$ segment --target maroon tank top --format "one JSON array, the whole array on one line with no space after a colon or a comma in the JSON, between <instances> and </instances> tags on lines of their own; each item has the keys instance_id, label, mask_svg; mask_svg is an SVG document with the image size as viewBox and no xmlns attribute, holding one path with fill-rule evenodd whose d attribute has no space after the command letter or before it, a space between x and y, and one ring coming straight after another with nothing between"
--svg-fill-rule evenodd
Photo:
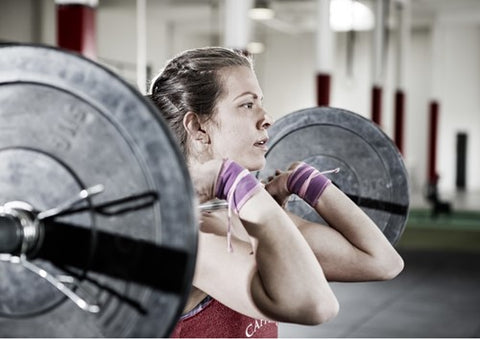
<instances>
[{"instance_id":1,"label":"maroon tank top","mask_svg":"<svg viewBox=\"0 0 480 339\"><path fill-rule=\"evenodd\" d=\"M207 297L196 307L193 310L181 317L171 335L172 338L179 338L183 337L194 338L217 338L221 337L226 338L278 338L278 326L276 322L264 320L256 319L243 315L227 307L211 297Z\"/></svg>"}]
</instances>

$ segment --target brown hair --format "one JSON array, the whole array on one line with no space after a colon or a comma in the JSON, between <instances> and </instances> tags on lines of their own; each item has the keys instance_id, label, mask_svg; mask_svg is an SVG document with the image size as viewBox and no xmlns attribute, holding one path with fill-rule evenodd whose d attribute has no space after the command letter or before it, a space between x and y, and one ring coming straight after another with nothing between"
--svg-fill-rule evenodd
<instances>
[{"instance_id":1,"label":"brown hair","mask_svg":"<svg viewBox=\"0 0 480 339\"><path fill-rule=\"evenodd\" d=\"M169 61L164 69L152 83L150 98L157 107L173 132L185 157L188 155L187 134L183 126L183 118L187 112L194 112L201 118L210 119L215 112L215 106L224 93L223 85L220 71L225 68L235 66L245 66L253 69L252 60L241 51L218 47L208 47L188 50Z\"/></svg>"}]
</instances>

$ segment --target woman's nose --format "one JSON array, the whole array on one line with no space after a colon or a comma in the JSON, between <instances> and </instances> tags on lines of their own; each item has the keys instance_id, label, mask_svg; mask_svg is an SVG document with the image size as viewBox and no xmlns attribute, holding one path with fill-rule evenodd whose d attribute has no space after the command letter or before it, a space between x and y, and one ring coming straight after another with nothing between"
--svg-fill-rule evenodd
<instances>
[{"instance_id":1,"label":"woman's nose","mask_svg":"<svg viewBox=\"0 0 480 339\"><path fill-rule=\"evenodd\" d=\"M267 129L273 124L274 120L265 110L264 112L264 116L262 120L261 121L260 128L263 129Z\"/></svg>"}]
</instances>

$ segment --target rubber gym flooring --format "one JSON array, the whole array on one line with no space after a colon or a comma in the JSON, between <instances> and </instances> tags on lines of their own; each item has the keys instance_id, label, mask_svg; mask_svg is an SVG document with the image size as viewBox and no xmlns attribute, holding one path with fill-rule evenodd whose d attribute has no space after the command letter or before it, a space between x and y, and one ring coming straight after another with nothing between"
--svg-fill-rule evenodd
<instances>
[{"instance_id":1,"label":"rubber gym flooring","mask_svg":"<svg viewBox=\"0 0 480 339\"><path fill-rule=\"evenodd\" d=\"M279 337L366 337L370 338L407 337L480 337L480 198L462 210L462 206L455 206L449 215L441 214L433 219L430 209L423 206L412 207L404 233L397 247L405 262L405 269L398 277L390 281L382 282L350 283L331 283L332 288L336 294L340 304L340 314L328 323L317 326L302 326L283 323L279 325Z\"/></svg>"}]
</instances>

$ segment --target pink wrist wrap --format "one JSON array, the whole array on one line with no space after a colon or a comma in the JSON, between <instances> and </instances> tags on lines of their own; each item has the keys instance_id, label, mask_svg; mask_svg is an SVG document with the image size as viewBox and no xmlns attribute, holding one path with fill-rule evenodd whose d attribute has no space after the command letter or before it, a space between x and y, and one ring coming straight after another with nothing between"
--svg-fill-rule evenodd
<instances>
[{"instance_id":1,"label":"pink wrist wrap","mask_svg":"<svg viewBox=\"0 0 480 339\"><path fill-rule=\"evenodd\" d=\"M225 160L223 164L217 180L216 189L215 193L217 198L227 200L229 204L237 213L244 204L261 186L260 182L246 169L242 167L238 164L230 160Z\"/></svg>"},{"instance_id":2,"label":"pink wrist wrap","mask_svg":"<svg viewBox=\"0 0 480 339\"><path fill-rule=\"evenodd\" d=\"M228 250L232 252L231 239L231 214L232 208L237 214L245 202L262 187L260 183L249 171L233 161L226 159L223 163L217 180L215 194L217 198L227 200L228 204L228 227L227 234Z\"/></svg>"},{"instance_id":3,"label":"pink wrist wrap","mask_svg":"<svg viewBox=\"0 0 480 339\"><path fill-rule=\"evenodd\" d=\"M310 206L315 207L320 197L324 190L332 181L326 177L315 168L305 163L300 163L289 176L287 180L287 188L290 193L294 193L307 202Z\"/></svg>"}]
</instances>

